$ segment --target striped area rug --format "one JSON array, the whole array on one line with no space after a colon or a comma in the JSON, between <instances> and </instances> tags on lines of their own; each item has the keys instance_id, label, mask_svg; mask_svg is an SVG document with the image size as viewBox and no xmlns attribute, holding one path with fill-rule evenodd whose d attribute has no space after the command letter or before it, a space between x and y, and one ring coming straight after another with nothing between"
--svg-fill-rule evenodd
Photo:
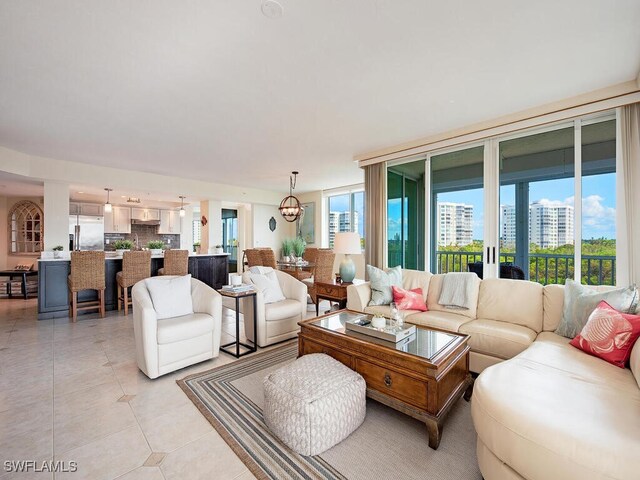
<instances>
[{"instance_id":1,"label":"striped area rug","mask_svg":"<svg viewBox=\"0 0 640 480\"><path fill-rule=\"evenodd\" d=\"M293 452L270 433L263 420L262 413L263 398L262 381L265 376L297 358L297 342L293 341L270 350L245 357L239 360L212 370L195 374L177 382L183 390L253 474L259 479L353 479L362 480L396 478L419 479L481 479L475 458L475 438L468 404L462 400L452 412L447 422L442 442L437 452L428 447L426 428L423 424L371 400L367 404L367 416L362 426L343 442L318 456L306 457Z\"/></svg>"}]
</instances>

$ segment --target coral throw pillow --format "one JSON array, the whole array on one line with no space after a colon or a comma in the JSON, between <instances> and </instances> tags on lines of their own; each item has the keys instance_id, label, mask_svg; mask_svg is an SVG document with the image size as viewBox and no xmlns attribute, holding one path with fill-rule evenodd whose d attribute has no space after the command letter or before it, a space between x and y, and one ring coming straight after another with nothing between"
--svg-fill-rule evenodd
<instances>
[{"instance_id":1,"label":"coral throw pillow","mask_svg":"<svg viewBox=\"0 0 640 480\"><path fill-rule=\"evenodd\" d=\"M396 286L392 286L393 299L399 310L410 310L427 311L428 309L423 298L422 288L418 288L410 290L406 290Z\"/></svg>"},{"instance_id":2,"label":"coral throw pillow","mask_svg":"<svg viewBox=\"0 0 640 480\"><path fill-rule=\"evenodd\" d=\"M630 357L631 351L640 334L640 315L622 313L616 310L605 301L601 301L589 317L587 322L580 333L569 343L589 354L600 358L619 367L624 368Z\"/></svg>"}]
</instances>

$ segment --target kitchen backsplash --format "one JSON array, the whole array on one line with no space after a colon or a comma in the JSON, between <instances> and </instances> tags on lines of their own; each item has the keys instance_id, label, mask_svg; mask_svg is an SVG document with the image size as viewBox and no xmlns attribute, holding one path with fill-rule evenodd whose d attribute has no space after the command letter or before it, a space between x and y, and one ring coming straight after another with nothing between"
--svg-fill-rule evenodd
<instances>
[{"instance_id":1,"label":"kitchen backsplash","mask_svg":"<svg viewBox=\"0 0 640 480\"><path fill-rule=\"evenodd\" d=\"M131 234L107 233L105 235L105 251L111 251L115 250L113 243L117 240L122 239L135 240L135 236L137 233L140 248L145 247L149 241L156 240L162 240L167 248L175 249L180 247L180 235L176 234L158 234L157 231L159 227L155 225L131 224Z\"/></svg>"}]
</instances>

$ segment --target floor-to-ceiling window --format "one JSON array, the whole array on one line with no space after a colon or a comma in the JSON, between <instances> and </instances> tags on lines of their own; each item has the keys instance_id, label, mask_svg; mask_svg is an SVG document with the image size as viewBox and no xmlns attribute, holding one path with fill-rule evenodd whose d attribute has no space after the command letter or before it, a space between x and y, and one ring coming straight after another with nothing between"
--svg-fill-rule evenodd
<instances>
[{"instance_id":1,"label":"floor-to-ceiling window","mask_svg":"<svg viewBox=\"0 0 640 480\"><path fill-rule=\"evenodd\" d=\"M225 253L229 253L229 271L233 273L237 272L238 234L238 227L237 210L233 209L222 209L222 245Z\"/></svg>"}]
</instances>

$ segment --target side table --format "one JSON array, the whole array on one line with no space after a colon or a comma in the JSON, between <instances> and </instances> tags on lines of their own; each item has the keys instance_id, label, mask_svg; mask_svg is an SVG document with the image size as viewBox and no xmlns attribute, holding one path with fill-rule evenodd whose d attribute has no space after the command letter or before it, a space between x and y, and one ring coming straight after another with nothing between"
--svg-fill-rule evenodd
<instances>
[{"instance_id":1,"label":"side table","mask_svg":"<svg viewBox=\"0 0 640 480\"><path fill-rule=\"evenodd\" d=\"M14 277L21 277L21 293L25 301L28 297L27 288L27 276L38 276L38 270L5 270L0 272L0 277L9 277L9 282L7 285L7 293L9 298L13 298L11 290L11 282Z\"/></svg>"},{"instance_id":2,"label":"side table","mask_svg":"<svg viewBox=\"0 0 640 480\"><path fill-rule=\"evenodd\" d=\"M354 281L350 283L336 283L335 281L327 282L316 282L314 283L316 291L316 315L319 316L319 304L321 299L339 303L339 308L342 309L346 308L347 300L347 287L351 285L363 283L363 280L354 279Z\"/></svg>"},{"instance_id":3,"label":"side table","mask_svg":"<svg viewBox=\"0 0 640 480\"><path fill-rule=\"evenodd\" d=\"M220 350L237 358L257 351L257 343L249 341L254 345L249 345L241 342L239 337L240 317L240 311L239 306L241 298L252 297L253 299L253 307L254 339L257 338L257 326L256 311L257 307L256 302L256 290L251 290L237 293L221 290L217 290L221 295L227 297L235 299L236 323L235 341L220 346ZM240 351L240 347L244 347L245 351L241 353Z\"/></svg>"}]
</instances>

